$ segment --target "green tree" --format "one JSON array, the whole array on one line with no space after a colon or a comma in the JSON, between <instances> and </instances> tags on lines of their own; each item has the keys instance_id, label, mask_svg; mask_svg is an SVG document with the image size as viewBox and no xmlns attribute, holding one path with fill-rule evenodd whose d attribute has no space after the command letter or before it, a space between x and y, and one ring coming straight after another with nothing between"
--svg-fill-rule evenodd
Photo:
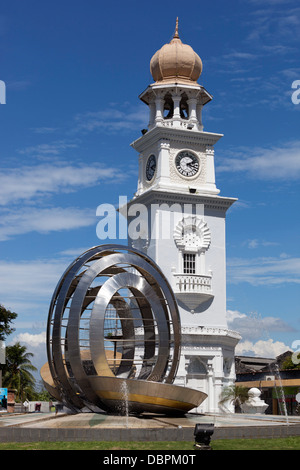
<instances>
[{"instance_id":1,"label":"green tree","mask_svg":"<svg viewBox=\"0 0 300 470\"><path fill-rule=\"evenodd\" d=\"M283 370L294 369L300 369L300 353L298 354L294 353L294 356L291 352L290 356L286 357L281 366Z\"/></svg>"},{"instance_id":2,"label":"green tree","mask_svg":"<svg viewBox=\"0 0 300 470\"><path fill-rule=\"evenodd\" d=\"M231 386L224 388L221 395L221 398L219 402L220 404L224 404L229 401L229 402L234 403L233 404L235 408L235 412L241 412L241 404L243 404L248 398L248 388L241 386L235 385L231 385Z\"/></svg>"},{"instance_id":3,"label":"green tree","mask_svg":"<svg viewBox=\"0 0 300 470\"><path fill-rule=\"evenodd\" d=\"M32 353L28 352L26 346L23 346L18 342L14 345L6 347L6 364L3 369L3 386L9 388L17 389L16 399L23 402L26 397L30 399L34 392L35 380L31 372L36 371L36 367L32 365L30 359L33 355Z\"/></svg>"},{"instance_id":4,"label":"green tree","mask_svg":"<svg viewBox=\"0 0 300 470\"><path fill-rule=\"evenodd\" d=\"M46 401L52 401L53 399L53 398L46 389L44 385L42 380L41 380L37 382L35 388L35 392L33 400Z\"/></svg>"},{"instance_id":5,"label":"green tree","mask_svg":"<svg viewBox=\"0 0 300 470\"><path fill-rule=\"evenodd\" d=\"M17 318L17 314L7 309L2 305L0 303L0 340L3 341L5 340L7 336L11 334L11 333L16 330L11 326L12 321Z\"/></svg>"}]
</instances>

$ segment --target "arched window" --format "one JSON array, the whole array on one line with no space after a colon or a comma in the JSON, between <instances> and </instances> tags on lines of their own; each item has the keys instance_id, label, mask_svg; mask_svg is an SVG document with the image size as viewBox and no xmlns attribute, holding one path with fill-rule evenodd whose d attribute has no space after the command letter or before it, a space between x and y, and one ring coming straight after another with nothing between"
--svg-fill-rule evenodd
<instances>
[{"instance_id":1,"label":"arched window","mask_svg":"<svg viewBox=\"0 0 300 470\"><path fill-rule=\"evenodd\" d=\"M164 106L163 115L164 119L170 119L173 117L174 111L174 105L171 93L168 92L164 97Z\"/></svg>"},{"instance_id":2,"label":"arched window","mask_svg":"<svg viewBox=\"0 0 300 470\"><path fill-rule=\"evenodd\" d=\"M188 104L187 102L188 98L185 92L184 94L183 92L182 97L180 103L180 115L182 119L188 119L189 117L189 111Z\"/></svg>"}]
</instances>

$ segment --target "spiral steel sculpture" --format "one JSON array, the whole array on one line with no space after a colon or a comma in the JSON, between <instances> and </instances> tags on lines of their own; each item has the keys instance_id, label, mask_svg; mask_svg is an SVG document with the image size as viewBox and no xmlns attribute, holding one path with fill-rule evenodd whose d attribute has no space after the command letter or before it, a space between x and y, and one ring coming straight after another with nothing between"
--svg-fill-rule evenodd
<instances>
[{"instance_id":1,"label":"spiral steel sculpture","mask_svg":"<svg viewBox=\"0 0 300 470\"><path fill-rule=\"evenodd\" d=\"M90 249L77 258L67 269L61 278L54 292L49 311L47 330L47 344L48 364L41 373L46 387L53 395L75 411L87 407L92 410L122 411L122 388L125 384L127 396L130 403L130 411L186 411L198 405L207 396L201 392L193 391L189 400L181 401L182 388L171 385L175 377L180 357L180 320L175 297L166 279L156 264L146 255L134 249L118 245L102 245Z\"/></svg>"}]
</instances>

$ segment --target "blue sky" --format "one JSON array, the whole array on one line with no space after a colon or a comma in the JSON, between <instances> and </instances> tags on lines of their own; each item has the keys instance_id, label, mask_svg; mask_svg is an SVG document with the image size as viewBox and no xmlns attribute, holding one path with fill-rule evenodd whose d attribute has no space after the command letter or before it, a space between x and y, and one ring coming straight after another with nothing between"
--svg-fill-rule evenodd
<instances>
[{"instance_id":1,"label":"blue sky","mask_svg":"<svg viewBox=\"0 0 300 470\"><path fill-rule=\"evenodd\" d=\"M152 81L148 64L154 53L172 38L177 15L181 40L194 48L203 60L203 72L199 81L213 96L213 101L204 108L203 117L205 130L225 134L215 147L217 185L222 195L239 198L227 215L227 303L229 327L240 331L244 336L236 352L272 357L291 347L300 338L299 305L300 260L299 247L300 106L292 103L292 83L300 78L300 5L296 0L231 0L193 1L189 2L153 0L150 4L134 0L122 1L32 1L11 0L2 5L0 15L0 79L6 83L6 104L0 107L0 303L18 313L15 333L8 338L8 344L20 339L35 355L34 362L39 368L45 360L45 331L49 302L60 276L75 256L90 247L101 243L96 234L96 207L103 203L118 204L119 194L131 198L136 189L138 156L130 146L148 122L148 109L137 97Z\"/></svg>"}]
</instances>

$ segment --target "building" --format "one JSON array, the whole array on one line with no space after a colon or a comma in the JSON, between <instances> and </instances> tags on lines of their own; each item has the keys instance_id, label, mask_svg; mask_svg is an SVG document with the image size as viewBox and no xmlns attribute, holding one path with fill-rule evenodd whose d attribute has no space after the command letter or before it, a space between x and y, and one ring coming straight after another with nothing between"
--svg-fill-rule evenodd
<instances>
[{"instance_id":1,"label":"building","mask_svg":"<svg viewBox=\"0 0 300 470\"><path fill-rule=\"evenodd\" d=\"M203 391L209 395L198 412L219 412L219 399L222 388L235 383L235 370L234 351L241 335L228 329L226 318L226 269L225 226L226 212L237 199L219 196L220 190L215 186L214 147L223 135L204 131L202 119L202 108L212 100L210 93L197 82L202 72L202 61L190 45L183 44L179 36L177 20L174 38L154 54L149 65L154 80L139 97L149 108L149 126L142 131L142 136L133 142L132 146L139 154L139 172L137 192L126 208L129 224L129 244L146 253L159 265L172 287L177 299L180 311L182 339L181 357L175 384L187 386Z\"/></svg>"},{"instance_id":2,"label":"building","mask_svg":"<svg viewBox=\"0 0 300 470\"><path fill-rule=\"evenodd\" d=\"M287 368L284 364L286 360L292 356L292 351L287 351L274 359L256 357L240 356L236 356L236 385L243 386L249 388L255 387L261 390L261 399L265 401L269 406L266 410L266 414L282 414L295 415L298 404L296 397L300 390L300 369L294 368Z\"/></svg>"}]
</instances>

